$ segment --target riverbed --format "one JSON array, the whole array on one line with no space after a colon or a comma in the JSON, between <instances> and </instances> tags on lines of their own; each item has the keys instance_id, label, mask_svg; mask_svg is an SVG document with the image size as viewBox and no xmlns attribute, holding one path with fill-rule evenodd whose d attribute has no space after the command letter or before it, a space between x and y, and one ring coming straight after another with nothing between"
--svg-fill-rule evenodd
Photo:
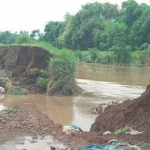
<instances>
[{"instance_id":1,"label":"riverbed","mask_svg":"<svg viewBox=\"0 0 150 150\"><path fill-rule=\"evenodd\" d=\"M121 100L132 99L138 97L142 93L149 82L150 76L150 69L146 67L141 67L115 66L107 65L93 64L79 63L75 76L77 81L78 85L84 89L84 93L82 95L75 97L57 97L42 95L37 95L15 96L5 96L5 98L0 100L0 109L11 108L9 107L20 105L28 105L35 106L43 113L48 115L50 119L57 123L64 125L68 125L72 123L79 125L84 131L89 131L91 125L94 121L97 115L91 113L90 108L96 106L100 103L110 103L115 100Z\"/></svg>"}]
</instances>

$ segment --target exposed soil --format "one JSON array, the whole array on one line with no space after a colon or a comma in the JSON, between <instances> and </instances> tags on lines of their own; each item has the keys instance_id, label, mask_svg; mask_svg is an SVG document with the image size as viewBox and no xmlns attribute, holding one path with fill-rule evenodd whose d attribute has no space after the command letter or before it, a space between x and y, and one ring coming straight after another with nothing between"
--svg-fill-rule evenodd
<instances>
[{"instance_id":1,"label":"exposed soil","mask_svg":"<svg viewBox=\"0 0 150 150\"><path fill-rule=\"evenodd\" d=\"M147 88L146 92L145 92L138 98L131 101L127 101L121 104L110 106L97 118L95 123L92 126L90 132L83 132L81 133L77 132L67 135L62 132L62 126L54 123L45 115L44 115L35 108L26 106L18 107L13 108L8 110L4 110L0 112L0 143L11 140L15 137L26 136L36 136L41 135L39 136L53 135L57 139L66 144L73 149L79 149L85 145L91 143L102 145L107 144L109 140L116 139L129 142L133 144L137 144L139 142L145 142L149 143L150 139L150 135L149 116L150 116L149 111L150 92L150 88ZM113 134L107 135L100 134L108 130L113 131L127 124L130 126L139 131L144 131L144 134L134 135L117 135Z\"/></svg>"},{"instance_id":2,"label":"exposed soil","mask_svg":"<svg viewBox=\"0 0 150 150\"><path fill-rule=\"evenodd\" d=\"M130 128L131 127L136 130L144 132L143 133L143 134L138 137L142 139L141 140L141 141L148 142L150 142L150 85L149 85L144 93L138 98L132 100L128 100L120 104L115 105L111 105L106 108L104 112L97 117L95 122L91 127L91 131L100 133L101 134L105 131L109 131L113 132L118 129L126 126L127 124ZM136 139L138 136L135 136Z\"/></svg>"},{"instance_id":3,"label":"exposed soil","mask_svg":"<svg viewBox=\"0 0 150 150\"><path fill-rule=\"evenodd\" d=\"M13 84L23 88L27 90L28 92L28 94L32 94L39 93L41 94L45 92L38 88L38 87L36 84L36 80L39 75L40 77L40 71L42 70L47 71L48 67L48 62L53 55L51 54L47 51L46 50L39 47L31 46L0 46L0 76L4 76L2 74L2 70L6 77L8 73L9 74L9 78L11 78Z\"/></svg>"}]
</instances>

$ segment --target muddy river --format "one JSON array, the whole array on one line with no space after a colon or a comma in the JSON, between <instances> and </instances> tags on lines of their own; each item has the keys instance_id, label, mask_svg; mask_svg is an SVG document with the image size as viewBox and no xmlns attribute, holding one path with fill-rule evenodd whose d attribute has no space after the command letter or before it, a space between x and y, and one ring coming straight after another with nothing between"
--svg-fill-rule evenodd
<instances>
[{"instance_id":1,"label":"muddy river","mask_svg":"<svg viewBox=\"0 0 150 150\"><path fill-rule=\"evenodd\" d=\"M125 100L129 98L131 99L137 97L145 90L145 86L150 82L150 69L145 67L137 68L139 67L133 67L113 66L105 65L93 64L79 63L76 73L76 77L78 85L84 89L84 93L82 95L75 97L57 97L38 95L16 96L7 96L3 99L0 100L0 110L14 106L23 104L28 105L35 106L45 114L46 114L55 122L63 125L67 125L73 123L79 125L84 130L89 131L91 124L95 121L96 115L91 113L90 108L96 106L100 103L111 103L112 100Z\"/></svg>"}]
</instances>

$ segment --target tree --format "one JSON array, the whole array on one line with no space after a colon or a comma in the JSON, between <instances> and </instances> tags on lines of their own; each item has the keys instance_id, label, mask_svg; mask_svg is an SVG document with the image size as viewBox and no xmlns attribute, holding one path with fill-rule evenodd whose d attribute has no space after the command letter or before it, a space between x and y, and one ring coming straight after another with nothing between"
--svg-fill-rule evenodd
<instances>
[{"instance_id":1,"label":"tree","mask_svg":"<svg viewBox=\"0 0 150 150\"><path fill-rule=\"evenodd\" d=\"M15 43L17 44L21 44L34 43L35 40L27 34L29 32L26 32L22 31L24 32L21 31L19 35L17 37Z\"/></svg>"},{"instance_id":2,"label":"tree","mask_svg":"<svg viewBox=\"0 0 150 150\"><path fill-rule=\"evenodd\" d=\"M5 32L0 32L0 43L5 44L13 44L15 41L17 37L17 33L12 33L9 31L3 31Z\"/></svg>"}]
</instances>

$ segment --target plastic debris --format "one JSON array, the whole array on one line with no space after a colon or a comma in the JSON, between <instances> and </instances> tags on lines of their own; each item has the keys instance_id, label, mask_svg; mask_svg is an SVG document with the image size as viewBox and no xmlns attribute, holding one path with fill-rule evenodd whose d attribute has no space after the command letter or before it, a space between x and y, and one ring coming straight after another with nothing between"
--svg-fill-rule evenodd
<instances>
[{"instance_id":1,"label":"plastic debris","mask_svg":"<svg viewBox=\"0 0 150 150\"><path fill-rule=\"evenodd\" d=\"M136 130L131 130L130 132L126 132L126 134L137 135L138 134L142 134L144 132L140 132Z\"/></svg>"},{"instance_id":2,"label":"plastic debris","mask_svg":"<svg viewBox=\"0 0 150 150\"><path fill-rule=\"evenodd\" d=\"M132 145L128 143L124 142L115 141L114 143L112 140L112 142L104 146L97 145L95 144L90 144L85 146L80 150L141 150L141 148L135 145Z\"/></svg>"},{"instance_id":3,"label":"plastic debris","mask_svg":"<svg viewBox=\"0 0 150 150\"><path fill-rule=\"evenodd\" d=\"M68 126L64 126L63 128L63 132L67 133L65 134L70 134L76 131L79 131L81 133L83 131L79 126L72 124Z\"/></svg>"},{"instance_id":4,"label":"plastic debris","mask_svg":"<svg viewBox=\"0 0 150 150\"><path fill-rule=\"evenodd\" d=\"M109 131L106 131L102 134L104 135L113 134Z\"/></svg>"}]
</instances>

